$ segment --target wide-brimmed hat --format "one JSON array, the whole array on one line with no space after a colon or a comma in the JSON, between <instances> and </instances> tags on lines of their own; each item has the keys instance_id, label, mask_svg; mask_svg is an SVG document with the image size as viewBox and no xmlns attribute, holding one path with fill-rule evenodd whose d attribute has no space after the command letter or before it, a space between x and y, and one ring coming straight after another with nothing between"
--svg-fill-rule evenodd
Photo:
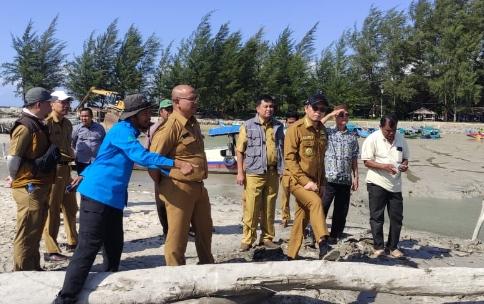
<instances>
[{"instance_id":1,"label":"wide-brimmed hat","mask_svg":"<svg viewBox=\"0 0 484 304\"><path fill-rule=\"evenodd\" d=\"M52 92L51 95L57 98L58 101L67 101L65 100L73 101L74 99L73 97L67 94L65 93L67 92L60 90L59 90Z\"/></svg>"},{"instance_id":2,"label":"wide-brimmed hat","mask_svg":"<svg viewBox=\"0 0 484 304\"><path fill-rule=\"evenodd\" d=\"M163 109L164 108L173 107L173 104L171 100L169 99L164 99L160 101L159 106L159 110Z\"/></svg>"},{"instance_id":3,"label":"wide-brimmed hat","mask_svg":"<svg viewBox=\"0 0 484 304\"><path fill-rule=\"evenodd\" d=\"M122 120L126 119L134 115L143 110L154 107L153 106L153 104L148 101L142 94L134 94L126 96L126 97L124 101L124 109L122 114L121 114L119 119Z\"/></svg>"},{"instance_id":4,"label":"wide-brimmed hat","mask_svg":"<svg viewBox=\"0 0 484 304\"><path fill-rule=\"evenodd\" d=\"M35 87L30 89L26 92L24 102L24 106L28 106L34 104L38 102L43 102L52 101L57 99L57 97L51 95L49 91L44 88L40 87Z\"/></svg>"}]
</instances>

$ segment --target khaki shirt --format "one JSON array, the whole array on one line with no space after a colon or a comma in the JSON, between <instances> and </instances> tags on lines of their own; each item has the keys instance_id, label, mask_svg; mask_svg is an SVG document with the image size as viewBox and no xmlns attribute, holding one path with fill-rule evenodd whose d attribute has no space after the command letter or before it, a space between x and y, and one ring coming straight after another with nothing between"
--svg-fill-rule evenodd
<instances>
[{"instance_id":1,"label":"khaki shirt","mask_svg":"<svg viewBox=\"0 0 484 304\"><path fill-rule=\"evenodd\" d=\"M208 169L206 155L205 156L203 137L198 123L194 116L187 119L174 110L167 120L153 135L150 147L150 152L155 152L160 154L178 160L188 162L199 166L193 168L193 172L188 175L183 175L178 168L171 168L169 176L174 179L181 181L200 182L207 177Z\"/></svg>"},{"instance_id":2,"label":"khaki shirt","mask_svg":"<svg viewBox=\"0 0 484 304\"><path fill-rule=\"evenodd\" d=\"M284 176L289 177L291 181L303 186L311 181L323 186L325 178L324 158L327 146L327 137L326 130L323 124L319 123L317 128L313 127L312 123L309 118L306 116L299 120L289 127L286 132L284 150L284 158L285 164Z\"/></svg>"},{"instance_id":3,"label":"khaki shirt","mask_svg":"<svg viewBox=\"0 0 484 304\"><path fill-rule=\"evenodd\" d=\"M50 173L46 174L39 172L34 175L33 172L34 171L33 164L30 160L40 157L48 148L50 144L45 134L41 131L32 134L27 127L23 125L19 125L14 130L11 137L8 154L14 156L18 156L22 158L22 161L16 176L13 177L12 188L18 188L26 186L28 183L39 184L52 184L55 174L55 169Z\"/></svg>"},{"instance_id":4,"label":"khaki shirt","mask_svg":"<svg viewBox=\"0 0 484 304\"><path fill-rule=\"evenodd\" d=\"M266 145L267 165L270 166L277 166L277 152L274 133L274 129L271 121L264 123L262 119L259 118L265 132ZM241 125L237 141L236 147L237 151L244 154L247 147L247 133L245 125Z\"/></svg>"},{"instance_id":5,"label":"khaki shirt","mask_svg":"<svg viewBox=\"0 0 484 304\"><path fill-rule=\"evenodd\" d=\"M59 149L61 153L61 162L69 161L73 161L75 157L75 153L71 146L72 142L72 125L70 121L65 118L59 119L58 115L52 111L46 119L46 124L49 130L50 139L51 143L55 144Z\"/></svg>"}]
</instances>

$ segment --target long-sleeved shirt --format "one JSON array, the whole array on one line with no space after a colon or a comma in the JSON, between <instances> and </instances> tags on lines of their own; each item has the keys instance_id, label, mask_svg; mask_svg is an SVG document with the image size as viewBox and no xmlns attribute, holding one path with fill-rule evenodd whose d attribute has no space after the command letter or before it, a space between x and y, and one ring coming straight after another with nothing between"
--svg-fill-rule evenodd
<instances>
[{"instance_id":1,"label":"long-sleeved shirt","mask_svg":"<svg viewBox=\"0 0 484 304\"><path fill-rule=\"evenodd\" d=\"M106 134L103 126L96 122L92 122L90 126L86 126L81 123L81 124L74 126L72 134L72 146L75 152L77 162L88 164L94 161L100 146Z\"/></svg>"},{"instance_id":2,"label":"long-sleeved shirt","mask_svg":"<svg viewBox=\"0 0 484 304\"><path fill-rule=\"evenodd\" d=\"M122 210L125 206L127 202L127 189L134 163L152 169L159 169L166 175L170 174L168 169L174 166L174 161L159 154L155 153L151 153L140 145L137 139L140 133L132 124L129 120L123 120L114 125L107 134L102 143L95 161L85 169L82 173L84 177L79 187L78 191L83 195L104 204Z\"/></svg>"}]
</instances>

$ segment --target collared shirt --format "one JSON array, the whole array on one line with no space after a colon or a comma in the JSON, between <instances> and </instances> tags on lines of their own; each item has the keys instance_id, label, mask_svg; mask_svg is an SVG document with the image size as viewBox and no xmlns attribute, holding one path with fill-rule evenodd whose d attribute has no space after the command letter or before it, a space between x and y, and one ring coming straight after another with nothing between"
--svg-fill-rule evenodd
<instances>
[{"instance_id":1,"label":"collared shirt","mask_svg":"<svg viewBox=\"0 0 484 304\"><path fill-rule=\"evenodd\" d=\"M265 134L266 144L267 166L277 166L277 152L275 140L274 131L273 125L271 120L264 122L259 116L259 121L263 127ZM247 146L247 131L245 125L241 125L239 133L237 140L236 149L241 153L245 153Z\"/></svg>"},{"instance_id":2,"label":"collared shirt","mask_svg":"<svg viewBox=\"0 0 484 304\"><path fill-rule=\"evenodd\" d=\"M288 176L296 181L301 187L312 181L319 185L324 184L324 157L327 146L327 138L325 126L319 122L315 128L309 118L306 116L297 121L288 128L286 133L284 149L285 168L284 172L284 176Z\"/></svg>"},{"instance_id":3,"label":"collared shirt","mask_svg":"<svg viewBox=\"0 0 484 304\"><path fill-rule=\"evenodd\" d=\"M91 122L91 124L89 127L82 124L83 123L74 126L72 136L72 146L75 152L77 162L84 163L88 164L94 161L97 154L99 148L106 134L103 126L95 122Z\"/></svg>"},{"instance_id":4,"label":"collared shirt","mask_svg":"<svg viewBox=\"0 0 484 304\"><path fill-rule=\"evenodd\" d=\"M359 148L357 139L355 135L350 133L347 129L341 131L336 128L326 128L328 136L328 147L325 156L325 169L327 182L342 184L351 185L352 181L352 162L358 158Z\"/></svg>"},{"instance_id":5,"label":"collared shirt","mask_svg":"<svg viewBox=\"0 0 484 304\"><path fill-rule=\"evenodd\" d=\"M393 143L389 142L382 134L381 130L377 130L368 136L362 145L361 160L372 160L379 163L386 164L391 164L397 167L404 159L408 160L410 156L407 144L402 134L398 132L396 132ZM375 184L391 192L401 192L401 173L400 171L393 175L384 170L369 168L367 173L366 182Z\"/></svg>"},{"instance_id":6,"label":"collared shirt","mask_svg":"<svg viewBox=\"0 0 484 304\"><path fill-rule=\"evenodd\" d=\"M72 125L70 121L64 117L60 118L57 113L53 111L49 115L46 119L46 124L48 128L49 132L49 138L50 142L54 144L59 148L61 155L61 161L70 161L74 160L74 151L71 146L72 140Z\"/></svg>"},{"instance_id":7,"label":"collared shirt","mask_svg":"<svg viewBox=\"0 0 484 304\"><path fill-rule=\"evenodd\" d=\"M137 139L140 133L129 120L122 120L114 125L107 134L102 143L95 161L86 168L82 173L84 177L78 189L81 194L102 203L118 209L123 209L127 201L127 188L132 172L134 163L152 169L159 169L167 176L169 173L168 169L174 166L174 161L158 154L152 153L143 148Z\"/></svg>"},{"instance_id":8,"label":"collared shirt","mask_svg":"<svg viewBox=\"0 0 484 304\"><path fill-rule=\"evenodd\" d=\"M207 178L208 170L207 159L205 154L203 136L200 127L194 115L188 119L175 110L168 118L166 122L157 130L153 136L150 147L150 151L158 153L181 161L185 161L197 165L190 174L184 175L179 169L175 168L171 170L169 176L176 180L188 182L200 182Z\"/></svg>"}]
</instances>

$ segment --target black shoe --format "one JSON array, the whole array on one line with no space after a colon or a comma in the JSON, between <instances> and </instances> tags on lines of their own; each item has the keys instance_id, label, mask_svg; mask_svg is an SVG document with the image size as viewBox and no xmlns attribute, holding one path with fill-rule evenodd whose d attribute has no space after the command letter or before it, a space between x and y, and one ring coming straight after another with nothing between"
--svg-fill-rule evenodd
<instances>
[{"instance_id":1,"label":"black shoe","mask_svg":"<svg viewBox=\"0 0 484 304\"><path fill-rule=\"evenodd\" d=\"M327 240L321 240L321 242L319 244L319 259L323 259L328 253L331 249L331 247L328 242Z\"/></svg>"},{"instance_id":2,"label":"black shoe","mask_svg":"<svg viewBox=\"0 0 484 304\"><path fill-rule=\"evenodd\" d=\"M67 256L57 253L44 253L44 261L49 262L60 262L65 261L69 259Z\"/></svg>"},{"instance_id":3,"label":"black shoe","mask_svg":"<svg viewBox=\"0 0 484 304\"><path fill-rule=\"evenodd\" d=\"M66 252L72 253L73 252L74 252L77 246L78 245L72 245L66 244L65 248Z\"/></svg>"}]
</instances>

